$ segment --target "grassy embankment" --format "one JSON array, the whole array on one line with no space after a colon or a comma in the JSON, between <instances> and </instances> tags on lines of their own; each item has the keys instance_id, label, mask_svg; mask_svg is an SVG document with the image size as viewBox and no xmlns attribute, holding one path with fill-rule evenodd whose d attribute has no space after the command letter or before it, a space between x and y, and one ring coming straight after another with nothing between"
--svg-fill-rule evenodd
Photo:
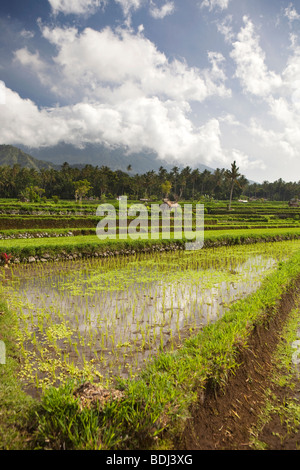
<instances>
[{"instance_id":1,"label":"grassy embankment","mask_svg":"<svg viewBox=\"0 0 300 470\"><path fill-rule=\"evenodd\" d=\"M252 449L257 450L300 450L300 415L299 392L299 375L300 371L299 366L299 328L300 324L299 320L300 310L299 305L292 310L288 320L281 333L282 339L273 357L272 365L273 371L270 381L270 385L265 389L265 403L257 419L256 423L251 429L251 437L250 441Z\"/></svg>"},{"instance_id":2,"label":"grassy embankment","mask_svg":"<svg viewBox=\"0 0 300 470\"><path fill-rule=\"evenodd\" d=\"M183 430L191 408L198 399L199 390L205 390L207 384L217 387L226 385L228 378L239 367L237 356L241 349L247 347L247 342L256 324L268 324L271 316L276 315L276 304L282 295L294 282L300 274L300 253L296 253L288 262L282 264L279 269L268 277L258 291L248 297L233 304L225 316L216 323L206 326L201 333L186 341L180 349L174 352L166 352L161 354L147 365L137 380L120 380L118 388L123 394L119 400L108 401L101 407L82 408L79 400L72 393L76 384L69 384L61 388L50 388L44 395L40 403L34 405L37 415L33 441L27 443L29 447L33 445L43 448L90 449L112 449L171 448L178 437ZM14 409L22 410L24 396L18 388L16 376L12 373L16 382L10 388L18 390L14 402ZM9 363L2 371L4 382L4 390L10 387L5 371L10 369ZM0 321L4 326L10 317L8 312L4 311ZM20 434L17 440L9 439L8 447L20 439ZM8 412L10 406L8 402L3 408Z\"/></svg>"},{"instance_id":3,"label":"grassy embankment","mask_svg":"<svg viewBox=\"0 0 300 470\"><path fill-rule=\"evenodd\" d=\"M171 448L182 430L189 415L191 407L197 399L199 390L208 383L216 386L225 385L228 378L238 367L236 359L240 347L247 347L247 341L256 324L264 321L267 315L275 314L278 299L300 274L300 255L297 254L266 280L257 292L244 300L236 302L222 319L215 324L205 327L201 333L185 342L180 350L164 353L148 365L136 381L120 381L118 389L122 392L122 399L109 401L102 407L82 408L79 399L74 397L72 393L75 383L59 389L49 389L39 403L25 395L21 388L17 374L19 363L14 341L14 321L3 300L1 304L0 326L1 338L7 347L6 364L0 366L1 384L0 448L65 448L70 449ZM300 238L299 215L280 205L270 207L261 213L260 224L255 221L255 226L267 223L271 228L253 228L253 220L249 222L259 211L254 208L250 211L243 208L238 215L230 212L230 219L223 207L212 209L209 214L212 224L206 226L205 243L212 246L260 241ZM22 240L1 240L1 250L23 258L34 255L42 256L45 252L55 255L60 252L89 254L108 250L112 251L114 246L120 251L120 243L114 241L100 242L95 236L87 235L69 238ZM150 244L167 244L168 241L147 241L124 241L123 249L143 249ZM248 228L228 230L228 224L237 227L247 224ZM277 228L284 223L289 222L289 227ZM33 421L32 411L38 411ZM278 210L285 213L278 218Z\"/></svg>"},{"instance_id":4,"label":"grassy embankment","mask_svg":"<svg viewBox=\"0 0 300 470\"><path fill-rule=\"evenodd\" d=\"M15 317L8 309L5 301L0 299L0 339L5 345L5 364L0 364L0 402L1 406L0 411L0 449L20 450L28 448L28 440L30 437L30 426L31 418L36 402L22 390L22 385L18 379L18 373L20 366L20 352L16 349L15 322Z\"/></svg>"},{"instance_id":5,"label":"grassy embankment","mask_svg":"<svg viewBox=\"0 0 300 470\"><path fill-rule=\"evenodd\" d=\"M152 240L149 232L145 240L108 240L100 241L95 234L96 226L101 217L96 217L97 203L93 202L84 204L80 206L73 201L62 201L57 204L50 203L44 204L23 204L17 201L10 201L0 200L0 237L1 251L8 252L22 261L30 256L42 257L45 253L55 258L58 254L76 254L87 255L100 254L106 252L141 250L161 249L170 244L169 240ZM300 234L300 210L296 208L289 208L286 203L271 203L253 202L246 205L237 202L233 203L233 210L229 212L224 201L205 204L205 246L216 246L228 244L250 243L255 242L299 238ZM107 201L116 208L116 221L118 225L118 201ZM185 239L175 240L177 246L183 246ZM132 222L133 217L128 217L128 224ZM129 206L135 201L128 201ZM171 237L172 235L172 218L171 220Z\"/></svg>"},{"instance_id":6,"label":"grassy embankment","mask_svg":"<svg viewBox=\"0 0 300 470\"><path fill-rule=\"evenodd\" d=\"M12 254L13 257L19 257L21 260L30 256L37 256L42 257L46 254L50 254L54 257L64 252L71 255L75 253L85 255L120 252L128 250L133 250L138 251L147 249L159 249L171 245L175 245L183 247L186 239L178 240L118 240L99 240L96 235L87 235L85 236L40 238L38 239L10 239L1 241L1 251ZM261 242L289 240L300 238L300 228L271 228L269 229L260 229L252 230L244 229L240 230L238 229L219 231L210 230L204 234L204 247L230 245Z\"/></svg>"}]
</instances>

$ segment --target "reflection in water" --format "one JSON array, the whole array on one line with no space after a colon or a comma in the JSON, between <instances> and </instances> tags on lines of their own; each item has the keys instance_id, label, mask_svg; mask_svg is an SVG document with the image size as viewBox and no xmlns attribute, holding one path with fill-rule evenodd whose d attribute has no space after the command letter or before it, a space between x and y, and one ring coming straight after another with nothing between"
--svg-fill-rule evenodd
<instances>
[{"instance_id":1,"label":"reflection in water","mask_svg":"<svg viewBox=\"0 0 300 470\"><path fill-rule=\"evenodd\" d=\"M81 368L90 360L103 376L115 374L127 376L129 369L138 370L145 359L167 344L172 345L211 322L217 321L234 301L247 295L256 290L264 276L282 259L282 250L277 257L275 251L264 253L257 249L248 253L236 248L237 257L232 257L235 252L232 247L227 256L217 256L224 252L176 253L166 253L159 256L149 256L116 260L92 260L51 264L34 267L14 267L11 272L12 280L5 288L11 303L17 311L26 340L25 347L36 355L30 359L34 362L44 348L52 358L64 358L65 363L72 361Z\"/></svg>"}]
</instances>

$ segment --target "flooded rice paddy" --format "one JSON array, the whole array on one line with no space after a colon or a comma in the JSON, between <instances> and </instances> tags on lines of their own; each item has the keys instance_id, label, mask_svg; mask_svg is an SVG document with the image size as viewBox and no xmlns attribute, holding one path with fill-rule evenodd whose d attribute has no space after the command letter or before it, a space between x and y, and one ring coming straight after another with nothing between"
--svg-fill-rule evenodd
<instances>
[{"instance_id":1,"label":"flooded rice paddy","mask_svg":"<svg viewBox=\"0 0 300 470\"><path fill-rule=\"evenodd\" d=\"M198 331L208 323L217 321L235 300L245 297L258 288L261 282L278 264L300 249L300 241L283 242L200 250L196 252L179 251L149 255L143 254L127 257L98 258L81 260L10 267L2 270L2 288L12 311L16 314L18 322L18 343L23 359L21 375L25 384L32 393L49 385L62 383L70 377L89 380L98 380L103 383L113 380L115 376L133 377L140 372L145 362L165 348L174 349L187 337Z\"/></svg>"}]
</instances>

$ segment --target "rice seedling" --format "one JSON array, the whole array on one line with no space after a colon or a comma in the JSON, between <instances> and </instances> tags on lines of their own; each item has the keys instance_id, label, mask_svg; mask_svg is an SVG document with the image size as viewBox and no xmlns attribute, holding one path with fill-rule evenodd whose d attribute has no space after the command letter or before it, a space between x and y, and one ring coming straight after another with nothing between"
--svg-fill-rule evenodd
<instances>
[{"instance_id":1,"label":"rice seedling","mask_svg":"<svg viewBox=\"0 0 300 470\"><path fill-rule=\"evenodd\" d=\"M233 302L248 295L256 290L266 276L271 273L280 262L288 258L300 248L300 240L272 243L228 246L191 253L182 251L149 255L141 253L125 258L120 257L66 261L53 264L26 265L21 269L16 266L11 267L12 281L2 285L11 310L16 312L18 326L18 342L23 354L22 380L32 387L44 388L54 384L65 382L70 377L84 377L104 383L114 380L120 374L124 377L134 376L145 363L167 347L173 351L187 337L200 330L207 324L218 321Z\"/></svg>"}]
</instances>

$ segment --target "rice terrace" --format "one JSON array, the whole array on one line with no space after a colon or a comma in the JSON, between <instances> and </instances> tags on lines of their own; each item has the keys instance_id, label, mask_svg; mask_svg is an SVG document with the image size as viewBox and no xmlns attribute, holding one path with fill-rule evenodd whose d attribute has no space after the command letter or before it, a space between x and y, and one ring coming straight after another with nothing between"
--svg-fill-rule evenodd
<instances>
[{"instance_id":1,"label":"rice terrace","mask_svg":"<svg viewBox=\"0 0 300 470\"><path fill-rule=\"evenodd\" d=\"M26 456L75 456L96 454L96 465L140 467L192 465L208 451L214 458L218 453L268 456L270 451L300 450L300 38L300 0L33 0L0 0L0 451L25 451Z\"/></svg>"},{"instance_id":2,"label":"rice terrace","mask_svg":"<svg viewBox=\"0 0 300 470\"><path fill-rule=\"evenodd\" d=\"M186 236L171 231L170 239L163 236L166 219L162 209L157 233L148 236L149 225L141 222L151 201L126 200L126 206L138 204L140 218L129 215L125 222L129 225L134 221L137 237L122 236L119 198L105 200L104 208L114 207L117 225L116 236L98 237L95 230L101 220L109 235L110 212L99 211L100 201L96 199L79 201L38 198L32 202L6 198L0 200L1 272L1 342L2 346L1 383L1 448L6 449L79 449L116 450L145 449L163 450L182 449L259 449L298 448L299 409L297 402L299 307L300 247L300 209L286 203L259 199L238 201L218 200L205 196L198 200L181 200L177 205L193 207L188 234L194 234L196 205L201 203L204 208L204 241L201 249L186 250ZM175 212L169 211L169 228L174 227Z\"/></svg>"}]
</instances>

